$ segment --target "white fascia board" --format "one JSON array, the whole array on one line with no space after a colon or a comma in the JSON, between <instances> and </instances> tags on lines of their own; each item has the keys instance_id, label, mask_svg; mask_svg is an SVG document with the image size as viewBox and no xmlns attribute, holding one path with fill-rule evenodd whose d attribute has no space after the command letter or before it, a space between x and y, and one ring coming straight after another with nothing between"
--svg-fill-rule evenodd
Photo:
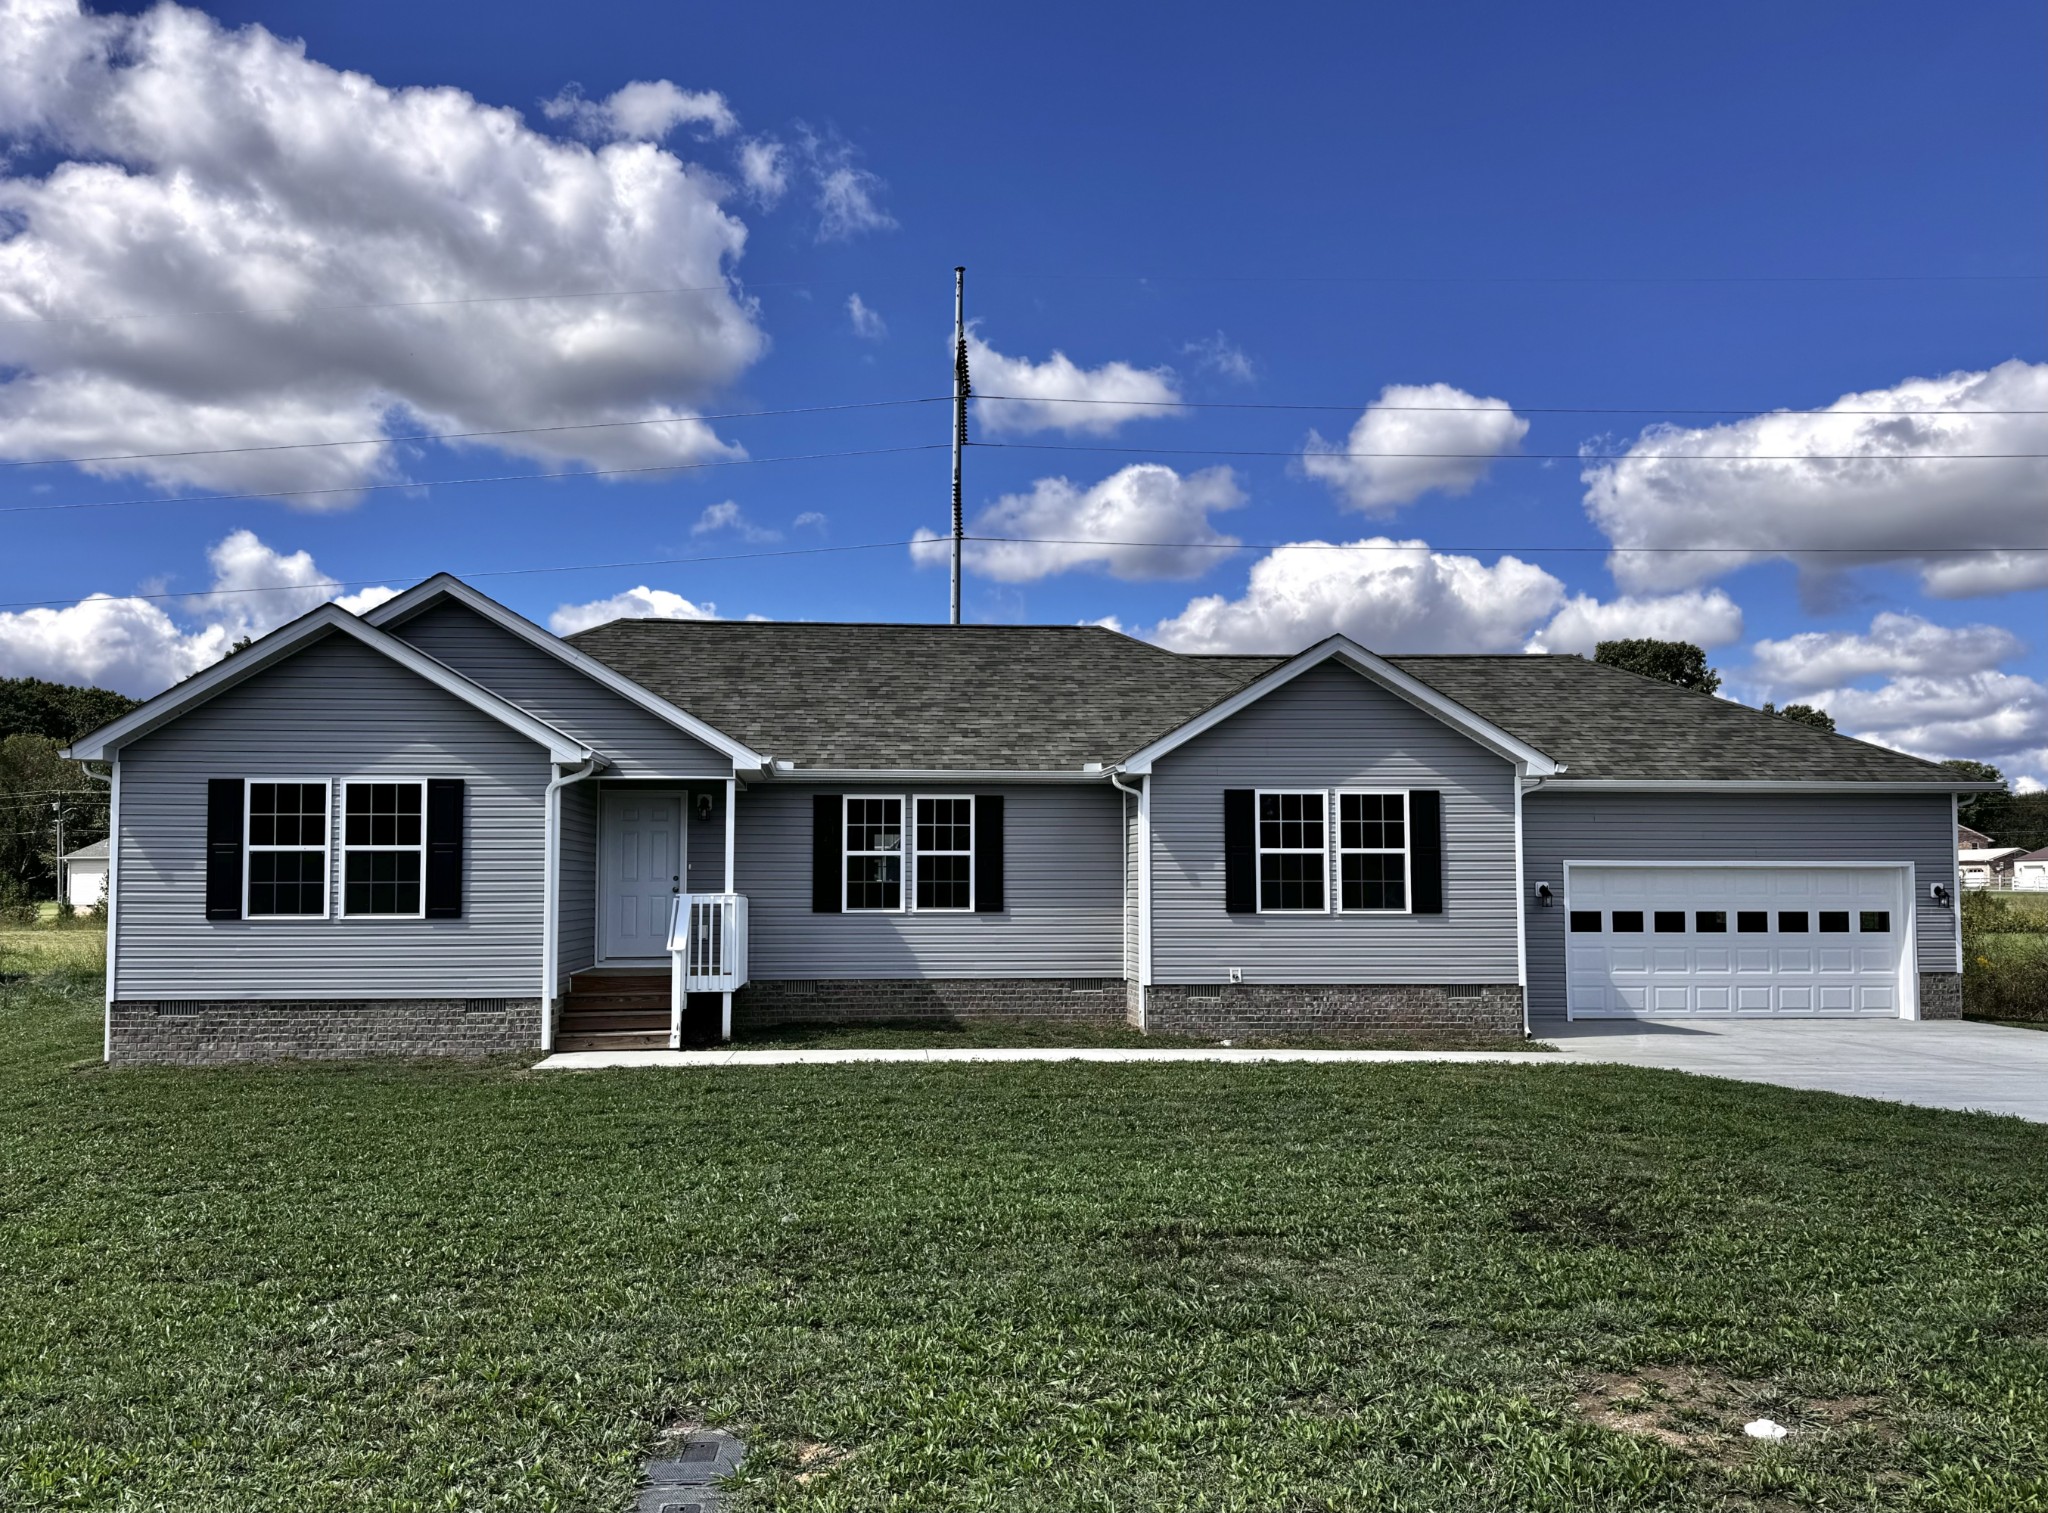
<instances>
[{"instance_id":1,"label":"white fascia board","mask_svg":"<svg viewBox=\"0 0 2048 1513\"><path fill-rule=\"evenodd\" d=\"M597 756L590 748L398 638L381 631L334 604L325 604L150 700L127 715L73 743L61 754L74 759L104 760L125 745L174 720L192 708L257 675L328 634L345 634L547 749L553 761L564 764L583 762Z\"/></svg>"},{"instance_id":2,"label":"white fascia board","mask_svg":"<svg viewBox=\"0 0 2048 1513\"><path fill-rule=\"evenodd\" d=\"M1328 637L1118 764L1118 770L1131 775L1149 774L1155 761L1324 662L1336 658L1364 677L1453 728L1508 761L1523 764L1530 776L1547 777L1565 770L1560 763L1343 635Z\"/></svg>"},{"instance_id":3,"label":"white fascia board","mask_svg":"<svg viewBox=\"0 0 2048 1513\"><path fill-rule=\"evenodd\" d=\"M762 772L760 779L783 783L942 784L1045 784L1106 782L1111 774L1106 770L1068 769L899 769L809 768L778 763Z\"/></svg>"},{"instance_id":4,"label":"white fascia board","mask_svg":"<svg viewBox=\"0 0 2048 1513\"><path fill-rule=\"evenodd\" d=\"M1643 792L1826 793L1949 794L1961 792L2003 792L2003 785L1965 782L1832 779L1798 780L1728 780L1694 779L1660 780L1565 778L1542 781L1531 785L1530 792Z\"/></svg>"},{"instance_id":5,"label":"white fascia board","mask_svg":"<svg viewBox=\"0 0 2048 1513\"><path fill-rule=\"evenodd\" d=\"M563 639L501 605L450 574L441 573L366 612L363 618L373 625L386 628L399 625L445 598L453 599L494 624L552 656L621 697L637 705L726 755L737 770L759 770L768 758L567 643Z\"/></svg>"}]
</instances>

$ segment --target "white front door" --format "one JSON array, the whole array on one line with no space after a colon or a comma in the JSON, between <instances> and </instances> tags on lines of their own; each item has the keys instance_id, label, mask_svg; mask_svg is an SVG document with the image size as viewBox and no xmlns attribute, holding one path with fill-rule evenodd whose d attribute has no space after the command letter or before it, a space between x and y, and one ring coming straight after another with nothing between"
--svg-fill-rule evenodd
<instances>
[{"instance_id":1,"label":"white front door","mask_svg":"<svg viewBox=\"0 0 2048 1513\"><path fill-rule=\"evenodd\" d=\"M681 892L684 867L681 796L672 793L639 795L609 790L602 795L603 826L600 847L600 955L607 962L666 958L668 926L673 899Z\"/></svg>"},{"instance_id":2,"label":"white front door","mask_svg":"<svg viewBox=\"0 0 2048 1513\"><path fill-rule=\"evenodd\" d=\"M1905 975L1910 914L1899 868L1708 866L1571 866L1567 892L1567 992L1571 1017L1758 1015L1783 1016L1898 1016L1910 1002Z\"/></svg>"}]
</instances>

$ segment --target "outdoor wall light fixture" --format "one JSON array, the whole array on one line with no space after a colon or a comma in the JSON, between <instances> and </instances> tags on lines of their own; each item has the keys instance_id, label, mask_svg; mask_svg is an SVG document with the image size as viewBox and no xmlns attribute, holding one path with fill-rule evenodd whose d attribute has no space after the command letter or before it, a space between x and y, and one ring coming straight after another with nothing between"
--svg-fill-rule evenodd
<instances>
[{"instance_id":1,"label":"outdoor wall light fixture","mask_svg":"<svg viewBox=\"0 0 2048 1513\"><path fill-rule=\"evenodd\" d=\"M1548 908L1554 906L1555 900L1553 892L1548 882L1539 882L1535 891L1537 901L1540 907Z\"/></svg>"},{"instance_id":2,"label":"outdoor wall light fixture","mask_svg":"<svg viewBox=\"0 0 2048 1513\"><path fill-rule=\"evenodd\" d=\"M697 818L701 821L707 821L711 819L714 807L714 796L708 792L700 792L695 797L695 806Z\"/></svg>"},{"instance_id":3,"label":"outdoor wall light fixture","mask_svg":"<svg viewBox=\"0 0 2048 1513\"><path fill-rule=\"evenodd\" d=\"M1945 908L1952 906L1952 899L1949 889L1943 882L1930 883L1930 894L1933 901L1937 906Z\"/></svg>"}]
</instances>

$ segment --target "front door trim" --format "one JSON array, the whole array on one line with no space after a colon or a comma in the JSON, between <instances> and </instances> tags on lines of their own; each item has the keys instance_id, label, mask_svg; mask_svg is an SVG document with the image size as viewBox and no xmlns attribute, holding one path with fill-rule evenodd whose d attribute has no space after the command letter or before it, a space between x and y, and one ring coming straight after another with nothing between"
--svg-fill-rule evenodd
<instances>
[{"instance_id":1,"label":"front door trim","mask_svg":"<svg viewBox=\"0 0 2048 1513\"><path fill-rule=\"evenodd\" d=\"M597 875L594 891L595 915L595 966L641 966L668 959L666 951L644 956L618 956L608 953L608 867L611 825L608 808L618 802L634 799L667 799L675 805L676 829L676 880L672 892L682 892L682 881L687 878L689 790L682 787L650 787L603 785L598 789L598 817L595 854Z\"/></svg>"}]
</instances>

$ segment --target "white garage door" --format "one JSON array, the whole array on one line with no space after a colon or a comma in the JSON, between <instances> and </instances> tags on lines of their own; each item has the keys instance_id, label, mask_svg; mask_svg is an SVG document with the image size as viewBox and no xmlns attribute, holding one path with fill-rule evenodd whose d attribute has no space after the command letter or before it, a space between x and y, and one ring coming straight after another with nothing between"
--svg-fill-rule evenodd
<instances>
[{"instance_id":1,"label":"white garage door","mask_svg":"<svg viewBox=\"0 0 2048 1513\"><path fill-rule=\"evenodd\" d=\"M1574 1017L1743 1015L1896 1017L1901 1011L1906 935L1910 922L1900 869L1694 866L1579 866L1567 867L1567 986L1569 1011Z\"/></svg>"}]
</instances>

